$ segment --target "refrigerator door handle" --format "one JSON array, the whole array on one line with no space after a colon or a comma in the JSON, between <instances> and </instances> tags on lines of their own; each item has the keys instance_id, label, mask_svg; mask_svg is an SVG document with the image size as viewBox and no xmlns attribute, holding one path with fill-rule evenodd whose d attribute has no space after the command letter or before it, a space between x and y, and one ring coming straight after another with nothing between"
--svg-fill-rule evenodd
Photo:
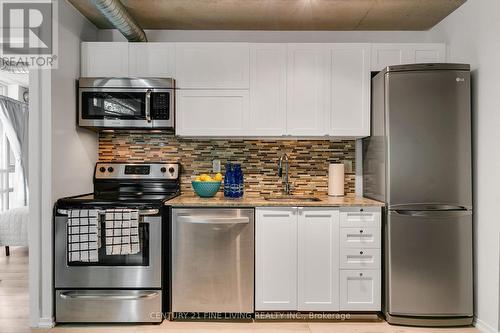
<instances>
[{"instance_id":1,"label":"refrigerator door handle","mask_svg":"<svg viewBox=\"0 0 500 333\"><path fill-rule=\"evenodd\" d=\"M461 210L438 210L422 211L418 210L414 211L406 210L391 210L389 214L392 215L402 215L411 217L430 218L448 218L465 216L472 215L472 211L463 209Z\"/></svg>"},{"instance_id":2,"label":"refrigerator door handle","mask_svg":"<svg viewBox=\"0 0 500 333\"><path fill-rule=\"evenodd\" d=\"M473 208L462 205L440 204L429 204L423 203L421 204L406 204L390 205L388 210L409 211L449 211L466 210L470 210Z\"/></svg>"}]
</instances>

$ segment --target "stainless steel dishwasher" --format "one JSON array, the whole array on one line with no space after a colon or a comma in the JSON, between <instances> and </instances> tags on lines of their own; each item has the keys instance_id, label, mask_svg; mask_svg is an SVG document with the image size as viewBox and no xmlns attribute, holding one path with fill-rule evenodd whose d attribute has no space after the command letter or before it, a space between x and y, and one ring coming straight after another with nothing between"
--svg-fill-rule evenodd
<instances>
[{"instance_id":1,"label":"stainless steel dishwasher","mask_svg":"<svg viewBox=\"0 0 500 333\"><path fill-rule=\"evenodd\" d=\"M208 208L200 208L178 209L173 208L172 214L172 312L190 312L249 313L254 312L254 209Z\"/></svg>"}]
</instances>

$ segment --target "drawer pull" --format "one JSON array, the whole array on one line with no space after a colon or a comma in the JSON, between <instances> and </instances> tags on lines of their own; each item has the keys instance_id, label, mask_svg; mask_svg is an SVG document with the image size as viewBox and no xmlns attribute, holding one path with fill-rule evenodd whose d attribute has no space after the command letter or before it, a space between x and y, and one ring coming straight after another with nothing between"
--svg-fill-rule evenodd
<instances>
[{"instance_id":1,"label":"drawer pull","mask_svg":"<svg viewBox=\"0 0 500 333\"><path fill-rule=\"evenodd\" d=\"M364 252L362 251L360 251L360 255L363 255Z\"/></svg>"},{"instance_id":2,"label":"drawer pull","mask_svg":"<svg viewBox=\"0 0 500 333\"><path fill-rule=\"evenodd\" d=\"M360 211L361 212L363 212L365 210L361 208Z\"/></svg>"},{"instance_id":3,"label":"drawer pull","mask_svg":"<svg viewBox=\"0 0 500 333\"><path fill-rule=\"evenodd\" d=\"M359 276L362 277L363 275L363 273L359 273Z\"/></svg>"},{"instance_id":4,"label":"drawer pull","mask_svg":"<svg viewBox=\"0 0 500 333\"><path fill-rule=\"evenodd\" d=\"M361 233L363 233L363 230L358 231Z\"/></svg>"}]
</instances>

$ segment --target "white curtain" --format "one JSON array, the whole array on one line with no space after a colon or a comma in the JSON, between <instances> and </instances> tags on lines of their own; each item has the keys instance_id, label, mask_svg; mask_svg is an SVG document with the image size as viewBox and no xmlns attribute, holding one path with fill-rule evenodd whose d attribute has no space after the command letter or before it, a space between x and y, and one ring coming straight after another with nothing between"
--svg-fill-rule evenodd
<instances>
[{"instance_id":1,"label":"white curtain","mask_svg":"<svg viewBox=\"0 0 500 333\"><path fill-rule=\"evenodd\" d=\"M5 96L0 96L0 117L6 136L9 141L11 149L15 158L16 178L14 185L14 201L12 207L28 206L28 104L20 102Z\"/></svg>"}]
</instances>

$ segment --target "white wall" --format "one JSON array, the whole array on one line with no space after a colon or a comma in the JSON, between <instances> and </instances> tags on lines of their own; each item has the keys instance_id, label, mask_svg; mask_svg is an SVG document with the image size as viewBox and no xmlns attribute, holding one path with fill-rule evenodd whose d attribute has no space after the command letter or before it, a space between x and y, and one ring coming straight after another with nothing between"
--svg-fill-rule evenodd
<instances>
[{"instance_id":1,"label":"white wall","mask_svg":"<svg viewBox=\"0 0 500 333\"><path fill-rule=\"evenodd\" d=\"M97 37L97 29L78 12L65 0L59 0L58 5L58 69L30 71L30 91L32 99L30 103L30 234L30 256L29 260L30 272L30 326L51 326L53 322L52 224L52 210L55 200L60 197L92 191L92 172L97 156L97 134L76 129L76 81L80 74L80 41L95 41Z\"/></svg>"},{"instance_id":2,"label":"white wall","mask_svg":"<svg viewBox=\"0 0 500 333\"><path fill-rule=\"evenodd\" d=\"M412 43L443 42L438 35L425 31L212 31L190 30L146 30L146 34L150 42L298 42L351 42L406 43L404 42ZM122 34L115 30L99 30L98 37L100 41L126 41Z\"/></svg>"},{"instance_id":3,"label":"white wall","mask_svg":"<svg viewBox=\"0 0 500 333\"><path fill-rule=\"evenodd\" d=\"M470 63L472 67L473 101L472 109L473 115L473 140L474 198L475 268L475 313L479 327L485 331L498 332L500 328L499 315L499 250L499 245L498 194L500 186L500 155L498 151L498 142L500 142L500 80L500 22L499 18L500 8L500 0L469 0L431 31L438 38L443 38L447 44L449 61Z\"/></svg>"}]
</instances>

